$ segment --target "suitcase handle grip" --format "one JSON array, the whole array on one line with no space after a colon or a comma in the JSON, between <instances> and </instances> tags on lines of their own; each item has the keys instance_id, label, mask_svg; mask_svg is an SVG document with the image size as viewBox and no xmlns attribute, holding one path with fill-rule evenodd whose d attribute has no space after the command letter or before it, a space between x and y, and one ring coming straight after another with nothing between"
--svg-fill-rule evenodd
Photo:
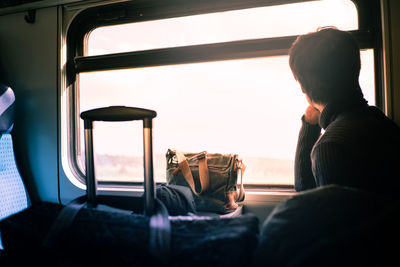
<instances>
[{"instance_id":1,"label":"suitcase handle grip","mask_svg":"<svg viewBox=\"0 0 400 267\"><path fill-rule=\"evenodd\" d=\"M81 113L81 118L86 121L86 120L91 121L108 121L110 122L115 121L125 121L140 120L151 119L157 116L157 114L155 111L146 109L130 107L122 106L109 106L111 107L100 108L89 110Z\"/></svg>"}]
</instances>

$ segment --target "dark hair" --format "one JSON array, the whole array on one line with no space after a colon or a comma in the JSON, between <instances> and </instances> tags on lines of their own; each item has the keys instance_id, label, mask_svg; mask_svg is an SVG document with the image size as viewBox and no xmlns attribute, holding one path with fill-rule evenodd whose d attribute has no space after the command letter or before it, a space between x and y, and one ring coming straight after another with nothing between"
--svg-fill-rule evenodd
<instances>
[{"instance_id":1,"label":"dark hair","mask_svg":"<svg viewBox=\"0 0 400 267\"><path fill-rule=\"evenodd\" d=\"M292 45L289 52L289 63L296 80L298 80L306 94L313 102L321 104L326 104L332 100L345 97L352 94L356 91L361 91L358 81L360 70L360 51L357 42L350 33L331 27L319 29L315 32L299 36Z\"/></svg>"}]
</instances>

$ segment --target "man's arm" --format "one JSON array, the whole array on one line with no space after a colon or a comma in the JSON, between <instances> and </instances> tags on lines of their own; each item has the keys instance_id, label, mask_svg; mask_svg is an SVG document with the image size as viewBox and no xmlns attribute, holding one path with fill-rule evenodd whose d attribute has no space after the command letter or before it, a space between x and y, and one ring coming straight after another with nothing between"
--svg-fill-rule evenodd
<instances>
[{"instance_id":1,"label":"man's arm","mask_svg":"<svg viewBox=\"0 0 400 267\"><path fill-rule=\"evenodd\" d=\"M296 151L295 160L295 179L294 186L297 191L301 191L317 187L316 186L315 179L313 175L311 161L311 152L313 147L315 143L319 138L321 129L319 125L318 126L319 113L312 109L310 106L306 111L305 115L302 118L302 126L300 130L299 135Z\"/></svg>"}]
</instances>

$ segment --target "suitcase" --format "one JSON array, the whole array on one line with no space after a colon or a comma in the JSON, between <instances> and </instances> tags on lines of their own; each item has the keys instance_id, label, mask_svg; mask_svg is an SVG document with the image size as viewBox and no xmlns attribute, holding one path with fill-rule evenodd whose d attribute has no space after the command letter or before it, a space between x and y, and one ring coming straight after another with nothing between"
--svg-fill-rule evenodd
<instances>
[{"instance_id":1,"label":"suitcase","mask_svg":"<svg viewBox=\"0 0 400 267\"><path fill-rule=\"evenodd\" d=\"M150 250L152 254L165 260L169 255L170 235L171 227L168 218L168 213L165 207L161 201L157 201L155 197L155 184L153 175L152 120L158 115L155 111L146 109L121 106L112 106L110 107L100 108L87 111L81 113L81 117L84 121L85 150L86 166L87 202L89 206L96 207L97 203L97 181L95 176L93 144L93 121L100 121L114 122L143 120L143 137L144 159L144 214L150 217Z\"/></svg>"},{"instance_id":2,"label":"suitcase","mask_svg":"<svg viewBox=\"0 0 400 267\"><path fill-rule=\"evenodd\" d=\"M148 224L148 252L155 257L158 261L162 262L167 260L169 253L171 229L168 212L164 204L155 197L155 186L153 174L152 139L152 119L157 115L155 111L145 109L121 106L112 106L110 107L100 108L87 111L81 113L81 117L84 121L85 154L86 172L86 196L78 198L73 201L61 210L50 229L43 242L43 247L52 248L57 246L57 241L62 232L69 230L78 213L84 207L90 210L94 213L98 210L104 210L111 213L132 214L133 211L118 209L108 206L104 198L102 200L97 195L97 181L95 175L93 140L93 122L100 121L115 122L141 120L143 121L144 172L144 200L143 215L147 218L142 221L140 215L136 216L140 222L138 226L135 221L130 222L138 227L142 224ZM138 198L136 202L143 202L143 198ZM88 216L97 216L96 213Z\"/></svg>"}]
</instances>

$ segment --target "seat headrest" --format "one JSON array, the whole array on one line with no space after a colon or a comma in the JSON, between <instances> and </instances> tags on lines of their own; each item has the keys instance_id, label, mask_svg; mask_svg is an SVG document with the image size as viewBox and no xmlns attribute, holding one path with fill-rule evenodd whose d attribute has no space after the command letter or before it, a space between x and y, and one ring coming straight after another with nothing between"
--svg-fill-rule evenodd
<instances>
[{"instance_id":1,"label":"seat headrest","mask_svg":"<svg viewBox=\"0 0 400 267\"><path fill-rule=\"evenodd\" d=\"M0 85L0 134L9 133L10 133L13 127L14 123L14 108L15 96L13 90L9 87L5 85L1 84Z\"/></svg>"}]
</instances>

